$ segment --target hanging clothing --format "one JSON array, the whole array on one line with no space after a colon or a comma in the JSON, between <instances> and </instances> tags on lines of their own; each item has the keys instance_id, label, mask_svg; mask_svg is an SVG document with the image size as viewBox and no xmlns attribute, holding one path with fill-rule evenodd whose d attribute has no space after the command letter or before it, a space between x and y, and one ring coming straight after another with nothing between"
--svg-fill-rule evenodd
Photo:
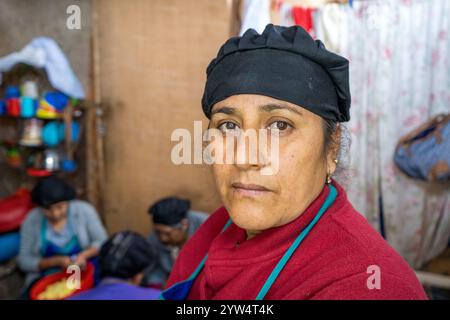
<instances>
[{"instance_id":1,"label":"hanging clothing","mask_svg":"<svg viewBox=\"0 0 450 320\"><path fill-rule=\"evenodd\" d=\"M342 49L341 44L347 42L348 35L347 32L349 31L348 26L349 21L348 20L352 11L351 7L334 3L329 3L319 9L315 10L313 14L313 24L316 37L323 42L327 49L336 52L340 52Z\"/></svg>"},{"instance_id":2,"label":"hanging clothing","mask_svg":"<svg viewBox=\"0 0 450 320\"><path fill-rule=\"evenodd\" d=\"M270 17L270 0L244 0L242 11L242 19L241 24L240 35L243 35L247 29L251 28L255 30L259 33L263 31L267 24L269 24L271 20Z\"/></svg>"},{"instance_id":3,"label":"hanging clothing","mask_svg":"<svg viewBox=\"0 0 450 320\"><path fill-rule=\"evenodd\" d=\"M414 273L404 261L348 202L345 192L334 180L333 185L337 192L336 199L309 231L272 283L263 295L264 299L427 299L424 291ZM201 266L189 290L184 287L187 299L254 299L261 296L261 291L288 250L317 216L333 188L325 186L320 194L300 216L290 223L264 231L246 241L246 231L232 223L222 232L224 227L229 219L229 215L225 208L219 208L202 226L181 251L167 284L167 288L187 280ZM381 269L381 289L368 288L369 269L375 265Z\"/></svg>"},{"instance_id":4,"label":"hanging clothing","mask_svg":"<svg viewBox=\"0 0 450 320\"><path fill-rule=\"evenodd\" d=\"M302 27L310 34L313 29L313 14L314 10L313 8L299 7L293 7L292 10L294 21L296 25L300 25Z\"/></svg>"},{"instance_id":5,"label":"hanging clothing","mask_svg":"<svg viewBox=\"0 0 450 320\"><path fill-rule=\"evenodd\" d=\"M56 42L52 38L46 37L36 37L18 52L14 52L0 58L0 84L1 82L1 73L6 72L13 68L17 63L23 63L38 68L45 68L49 81L53 87L70 96L76 98L81 99L85 99L85 93L81 83L72 69L70 63L62 50Z\"/></svg>"},{"instance_id":6,"label":"hanging clothing","mask_svg":"<svg viewBox=\"0 0 450 320\"><path fill-rule=\"evenodd\" d=\"M295 23L293 15L293 5L288 3L282 2L279 9L280 25L283 26L289 27L295 25Z\"/></svg>"},{"instance_id":7,"label":"hanging clothing","mask_svg":"<svg viewBox=\"0 0 450 320\"><path fill-rule=\"evenodd\" d=\"M350 60L350 85L352 96L351 120L349 126L352 142L349 149L349 163L345 166L352 168L351 178L339 180L344 184L351 202L376 229L380 227L379 212L383 211L386 239L414 268L419 269L446 249L450 236L450 187L417 183L396 168L393 157L398 139L414 129L427 119L435 115L448 112L450 104L450 32L450 0L411 1L355 1L352 7L344 5L328 5L323 8L317 25L324 26L316 35L325 45Z\"/></svg>"}]
</instances>

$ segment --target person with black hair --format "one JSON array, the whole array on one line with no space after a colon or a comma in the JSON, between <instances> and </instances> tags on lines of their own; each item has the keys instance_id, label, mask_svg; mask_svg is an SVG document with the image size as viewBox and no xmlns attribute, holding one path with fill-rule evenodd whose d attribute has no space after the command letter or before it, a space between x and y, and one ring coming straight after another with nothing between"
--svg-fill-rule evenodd
<instances>
[{"instance_id":1,"label":"person with black hair","mask_svg":"<svg viewBox=\"0 0 450 320\"><path fill-rule=\"evenodd\" d=\"M166 197L153 204L147 211L151 216L154 228L154 232L151 233L148 239L151 244L156 250L158 258L158 263L146 269L144 280L144 284L156 287L163 287L171 271L180 250L184 244L195 232L208 217L207 213L191 210L191 205L189 200L173 197Z\"/></svg>"},{"instance_id":2,"label":"person with black hair","mask_svg":"<svg viewBox=\"0 0 450 320\"><path fill-rule=\"evenodd\" d=\"M149 288L139 287L142 281L144 269L156 263L156 254L153 248L143 236L131 231L123 231L115 234L101 247L99 259L100 271L102 279L100 283L94 288L71 297L70 300L155 300L159 298L160 290Z\"/></svg>"},{"instance_id":3,"label":"person with black hair","mask_svg":"<svg viewBox=\"0 0 450 320\"><path fill-rule=\"evenodd\" d=\"M57 271L66 269L69 265L74 264L84 267L88 260L94 259L98 255L100 247L107 238L107 234L94 207L85 201L77 200L75 189L59 178L52 176L39 181L31 191L32 199L36 207L30 211L21 227L21 241L18 259L19 266L27 275L25 282L25 287L29 287L32 283L41 277Z\"/></svg>"}]
</instances>

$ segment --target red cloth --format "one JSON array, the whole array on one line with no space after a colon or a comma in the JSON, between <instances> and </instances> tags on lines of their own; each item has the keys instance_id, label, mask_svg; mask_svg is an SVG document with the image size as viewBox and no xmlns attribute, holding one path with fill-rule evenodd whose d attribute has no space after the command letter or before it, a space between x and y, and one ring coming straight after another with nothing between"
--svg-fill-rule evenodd
<instances>
[{"instance_id":1,"label":"red cloth","mask_svg":"<svg viewBox=\"0 0 450 320\"><path fill-rule=\"evenodd\" d=\"M312 31L313 25L313 20L312 15L314 11L314 9L313 8L293 7L292 10L292 14L296 25L299 25L305 29L308 33Z\"/></svg>"},{"instance_id":2,"label":"red cloth","mask_svg":"<svg viewBox=\"0 0 450 320\"><path fill-rule=\"evenodd\" d=\"M294 253L267 294L265 299L427 299L423 289L411 268L350 204L342 187L333 181L338 191L338 196L332 205L325 213ZM204 268L198 276L190 293L189 299L254 299L278 261L301 231L313 218L323 203L329 192L327 185L315 201L296 219L288 224L267 230L246 241L246 232L233 223L225 232L220 233L229 216L224 207L219 208L199 229L182 249L167 283L167 287L177 282L187 279L198 265L208 251L208 259ZM367 282L370 275L367 270L370 265L379 265L381 273L381 289L368 289Z\"/></svg>"}]
</instances>

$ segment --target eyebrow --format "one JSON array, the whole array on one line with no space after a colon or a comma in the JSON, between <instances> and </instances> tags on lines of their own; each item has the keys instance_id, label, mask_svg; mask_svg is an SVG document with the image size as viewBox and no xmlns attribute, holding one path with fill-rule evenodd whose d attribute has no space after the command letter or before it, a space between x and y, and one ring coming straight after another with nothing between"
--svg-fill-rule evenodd
<instances>
[{"instance_id":1,"label":"eyebrow","mask_svg":"<svg viewBox=\"0 0 450 320\"><path fill-rule=\"evenodd\" d=\"M274 103L270 103L261 106L258 108L262 111L269 112L276 110L288 110L298 114L298 115L303 116L302 112L296 107L292 107L288 105L284 104ZM223 113L228 115L232 115L237 113L235 108L233 107L223 106L211 111L211 118L214 114L219 113Z\"/></svg>"},{"instance_id":2,"label":"eyebrow","mask_svg":"<svg viewBox=\"0 0 450 320\"><path fill-rule=\"evenodd\" d=\"M303 116L302 112L298 109L301 109L297 107L292 107L288 105L284 104L271 103L269 104L263 105L258 108L263 111L270 112L274 110L288 110L298 114L298 115Z\"/></svg>"},{"instance_id":3,"label":"eyebrow","mask_svg":"<svg viewBox=\"0 0 450 320\"><path fill-rule=\"evenodd\" d=\"M211 118L214 114L218 113L222 113L227 114L229 115L237 113L236 112L235 108L231 107L223 106L211 111Z\"/></svg>"}]
</instances>

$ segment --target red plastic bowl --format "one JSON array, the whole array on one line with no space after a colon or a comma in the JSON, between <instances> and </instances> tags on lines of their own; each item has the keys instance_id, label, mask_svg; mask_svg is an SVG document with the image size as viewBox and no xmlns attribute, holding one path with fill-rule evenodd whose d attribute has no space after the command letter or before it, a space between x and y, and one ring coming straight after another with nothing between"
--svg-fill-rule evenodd
<instances>
[{"instance_id":1,"label":"red plastic bowl","mask_svg":"<svg viewBox=\"0 0 450 320\"><path fill-rule=\"evenodd\" d=\"M32 300L38 300L38 295L44 291L48 286L65 278L67 278L71 275L63 271L61 272L55 273L44 277L36 282L31 288L30 295ZM65 297L64 300L74 295L87 290L94 286L94 265L90 261L87 265L86 270L81 271L81 279L80 288L76 290L71 294Z\"/></svg>"},{"instance_id":2,"label":"red plastic bowl","mask_svg":"<svg viewBox=\"0 0 450 320\"><path fill-rule=\"evenodd\" d=\"M18 189L15 194L3 199L0 199L0 234L12 231L18 229L26 217L28 213L34 206L32 203L30 191L26 189Z\"/></svg>"},{"instance_id":3,"label":"red plastic bowl","mask_svg":"<svg viewBox=\"0 0 450 320\"><path fill-rule=\"evenodd\" d=\"M43 169L39 169L29 168L27 170L27 174L32 177L47 177L52 175L52 172Z\"/></svg>"}]
</instances>

